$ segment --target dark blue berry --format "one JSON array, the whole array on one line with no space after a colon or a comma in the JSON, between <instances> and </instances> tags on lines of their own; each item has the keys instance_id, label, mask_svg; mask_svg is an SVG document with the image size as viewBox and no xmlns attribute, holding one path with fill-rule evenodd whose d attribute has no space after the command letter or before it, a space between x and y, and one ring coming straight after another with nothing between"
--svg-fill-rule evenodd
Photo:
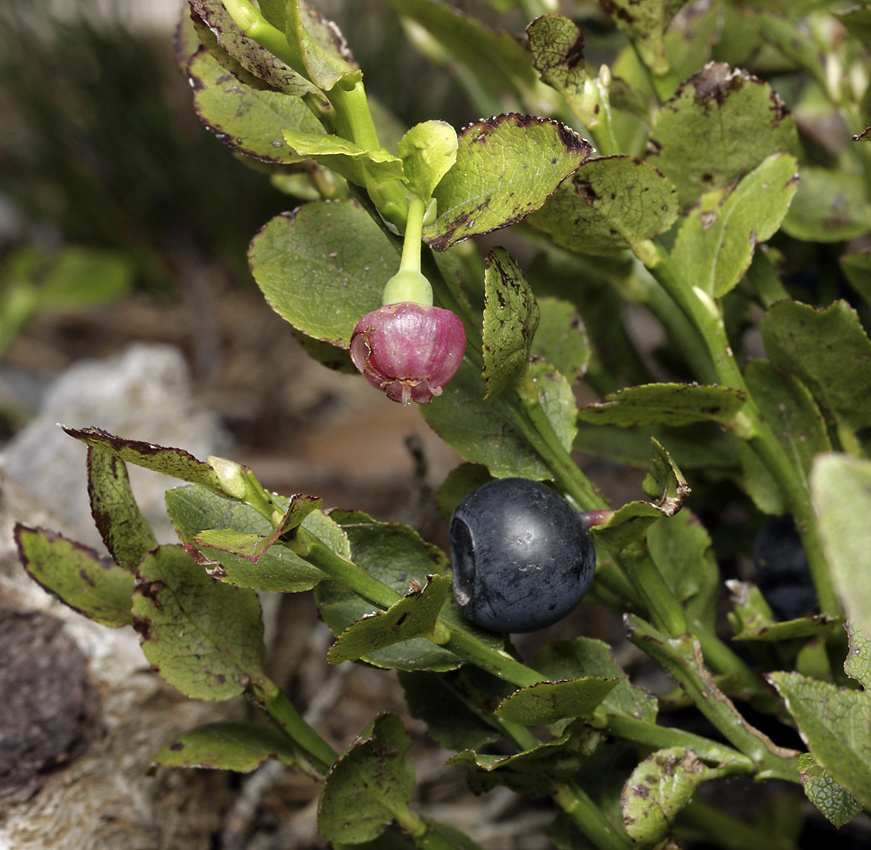
<instances>
[{"instance_id":1,"label":"dark blue berry","mask_svg":"<svg viewBox=\"0 0 871 850\"><path fill-rule=\"evenodd\" d=\"M753 550L756 583L774 612L783 620L795 619L815 612L818 608L818 600L805 553L793 518L789 515L769 518L758 533Z\"/></svg>"},{"instance_id":2,"label":"dark blue berry","mask_svg":"<svg viewBox=\"0 0 871 850\"><path fill-rule=\"evenodd\" d=\"M595 572L595 550L584 519L565 500L544 484L519 478L490 481L466 497L452 514L449 530L454 571L453 582L454 596L463 614L475 624L494 631L520 633L542 629L560 620L576 607L590 586Z\"/></svg>"}]
</instances>

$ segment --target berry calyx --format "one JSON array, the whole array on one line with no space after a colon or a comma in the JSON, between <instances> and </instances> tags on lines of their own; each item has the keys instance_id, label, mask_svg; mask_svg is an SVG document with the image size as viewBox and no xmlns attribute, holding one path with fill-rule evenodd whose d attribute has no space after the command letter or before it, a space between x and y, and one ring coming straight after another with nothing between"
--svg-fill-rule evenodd
<instances>
[{"instance_id":1,"label":"berry calyx","mask_svg":"<svg viewBox=\"0 0 871 850\"><path fill-rule=\"evenodd\" d=\"M465 349L466 337L462 322L453 312L442 308L411 302L400 302L386 305L365 315L354 328L350 346L351 359L358 370L377 388L385 392L391 400L407 405L411 402L428 403L442 392L444 385L453 377L460 365Z\"/></svg>"}]
</instances>

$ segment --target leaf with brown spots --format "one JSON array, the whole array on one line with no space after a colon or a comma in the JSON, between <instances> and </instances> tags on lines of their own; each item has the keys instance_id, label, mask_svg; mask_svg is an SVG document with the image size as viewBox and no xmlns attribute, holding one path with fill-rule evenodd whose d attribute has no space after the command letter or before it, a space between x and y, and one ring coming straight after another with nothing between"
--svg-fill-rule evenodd
<instances>
[{"instance_id":1,"label":"leaf with brown spots","mask_svg":"<svg viewBox=\"0 0 871 850\"><path fill-rule=\"evenodd\" d=\"M636 244L668 231L677 218L679 210L676 190L670 181L654 167L634 157L621 155L591 159L584 163L570 180L565 181L553 197L538 211L529 215L528 224L545 233L557 244L572 251L597 256L617 256Z\"/></svg>"},{"instance_id":2,"label":"leaf with brown spots","mask_svg":"<svg viewBox=\"0 0 871 850\"><path fill-rule=\"evenodd\" d=\"M187 73L194 95L194 107L202 123L231 149L269 164L291 164L301 162L304 158L288 146L282 134L284 130L294 130L310 134L323 133L322 127L301 97L293 96L267 88L261 88L245 83L223 68L209 51L202 47L191 59L187 66Z\"/></svg>"},{"instance_id":3,"label":"leaf with brown spots","mask_svg":"<svg viewBox=\"0 0 871 850\"><path fill-rule=\"evenodd\" d=\"M621 795L624 823L631 838L643 846L653 846L665 838L675 817L691 799L699 785L723 775L723 770L707 767L691 750L681 747L671 747L656 752L644 759L634 770L627 781Z\"/></svg>"},{"instance_id":4,"label":"leaf with brown spots","mask_svg":"<svg viewBox=\"0 0 871 850\"><path fill-rule=\"evenodd\" d=\"M146 556L139 567L133 605L134 626L140 635L143 651L153 670L169 684L191 698L212 701L226 700L241 694L252 681L262 676L266 656L259 600L254 591L230 586L211 578L182 546L161 546Z\"/></svg>"},{"instance_id":5,"label":"leaf with brown spots","mask_svg":"<svg viewBox=\"0 0 871 850\"><path fill-rule=\"evenodd\" d=\"M131 573L135 572L143 556L158 544L150 526L135 501L124 461L109 450L88 446L88 489L92 516L106 546L117 564Z\"/></svg>"},{"instance_id":6,"label":"leaf with brown spots","mask_svg":"<svg viewBox=\"0 0 871 850\"><path fill-rule=\"evenodd\" d=\"M686 279L713 297L722 297L739 283L750 265L757 244L766 241L776 233L787 212L798 187L797 161L789 154L773 154L729 191L717 190L704 194L681 224L671 258Z\"/></svg>"},{"instance_id":7,"label":"leaf with brown spots","mask_svg":"<svg viewBox=\"0 0 871 850\"><path fill-rule=\"evenodd\" d=\"M221 0L190 0L191 15L200 38L209 49L214 51L216 58L224 67L235 71L237 67L274 89L285 94L297 96L318 91L315 87L273 54L252 39L244 35L235 23Z\"/></svg>"},{"instance_id":8,"label":"leaf with brown spots","mask_svg":"<svg viewBox=\"0 0 871 850\"><path fill-rule=\"evenodd\" d=\"M747 393L739 389L717 386L707 386L695 384L660 383L642 385L621 390L603 397L600 402L589 404L579 410L579 417L582 421L626 427L654 424L677 426L710 420L730 428L744 404Z\"/></svg>"},{"instance_id":9,"label":"leaf with brown spots","mask_svg":"<svg viewBox=\"0 0 871 850\"><path fill-rule=\"evenodd\" d=\"M527 372L532 341L539 324L540 312L533 292L515 261L504 248L494 248L487 258L484 282L485 300L483 323L483 341L484 377L487 387L487 400L505 393L515 388Z\"/></svg>"},{"instance_id":10,"label":"leaf with brown spots","mask_svg":"<svg viewBox=\"0 0 871 850\"><path fill-rule=\"evenodd\" d=\"M576 170L592 151L590 145L565 126L555 121L512 113L481 120L464 128L459 137L456 163L442 179L435 191L438 216L434 224L424 231L425 241L436 250L441 251L462 240L516 223L541 206L565 178Z\"/></svg>"},{"instance_id":11,"label":"leaf with brown spots","mask_svg":"<svg viewBox=\"0 0 871 850\"><path fill-rule=\"evenodd\" d=\"M166 744L154 755L151 768L158 766L232 770L241 773L250 773L266 761L274 758L286 765L293 765L296 761L294 751L287 737L276 729L259 723L238 721L209 723L181 733Z\"/></svg>"},{"instance_id":12,"label":"leaf with brown spots","mask_svg":"<svg viewBox=\"0 0 871 850\"><path fill-rule=\"evenodd\" d=\"M414 769L405 755L412 743L399 717L383 713L338 759L329 772L321 794L318 809L318 833L330 843L357 844L375 840L392 824L395 812L407 809L414 787Z\"/></svg>"},{"instance_id":13,"label":"leaf with brown spots","mask_svg":"<svg viewBox=\"0 0 871 850\"><path fill-rule=\"evenodd\" d=\"M816 401L838 426L853 429L866 428L871 420L871 344L856 311L846 301L837 301L824 310L794 301L781 301L772 306L761 325L763 341L767 355L776 366L795 375L812 393Z\"/></svg>"},{"instance_id":14,"label":"leaf with brown spots","mask_svg":"<svg viewBox=\"0 0 871 850\"><path fill-rule=\"evenodd\" d=\"M571 20L561 15L552 14L538 17L527 28L527 34L534 65L544 82L562 94L573 109L584 90L586 79L584 55L584 40L580 28Z\"/></svg>"},{"instance_id":15,"label":"leaf with brown spots","mask_svg":"<svg viewBox=\"0 0 871 850\"><path fill-rule=\"evenodd\" d=\"M358 660L374 651L420 637L425 638L432 634L439 614L451 593L451 577L447 575L433 575L427 577L426 586L411 590L387 610L374 612L359 619L341 633L329 651L327 657L328 662L335 664L347 660Z\"/></svg>"},{"instance_id":16,"label":"leaf with brown spots","mask_svg":"<svg viewBox=\"0 0 871 850\"><path fill-rule=\"evenodd\" d=\"M601 6L614 22L631 40L643 62L656 74L665 74L669 68L664 45L664 34L671 20L687 0L599 0Z\"/></svg>"},{"instance_id":17,"label":"leaf with brown spots","mask_svg":"<svg viewBox=\"0 0 871 850\"><path fill-rule=\"evenodd\" d=\"M757 167L766 157L779 152L798 154L798 139L794 120L784 104L768 84L744 71L713 61L679 87L675 95L662 105L648 143L648 161L659 169L676 186L681 206L690 206L705 192L728 186Z\"/></svg>"},{"instance_id":18,"label":"leaf with brown spots","mask_svg":"<svg viewBox=\"0 0 871 850\"><path fill-rule=\"evenodd\" d=\"M112 563L109 559L101 559L92 549L47 530L28 527L19 523L15 528L14 534L22 564L30 577L60 601L84 616L106 626L118 627L132 624L131 603L134 587L134 577L129 571Z\"/></svg>"}]
</instances>

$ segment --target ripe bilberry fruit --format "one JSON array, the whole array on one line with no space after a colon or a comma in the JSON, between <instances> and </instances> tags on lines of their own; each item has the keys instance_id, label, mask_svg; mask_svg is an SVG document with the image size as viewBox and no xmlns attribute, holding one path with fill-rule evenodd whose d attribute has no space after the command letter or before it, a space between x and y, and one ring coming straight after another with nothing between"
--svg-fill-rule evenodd
<instances>
[{"instance_id":1,"label":"ripe bilberry fruit","mask_svg":"<svg viewBox=\"0 0 871 850\"><path fill-rule=\"evenodd\" d=\"M756 583L774 612L783 620L795 619L815 612L818 608L818 600L806 556L793 517L788 515L769 518L758 533L753 550Z\"/></svg>"},{"instance_id":2,"label":"ripe bilberry fruit","mask_svg":"<svg viewBox=\"0 0 871 850\"><path fill-rule=\"evenodd\" d=\"M447 309L410 302L403 302L386 305L367 314L357 323L352 336L350 350L353 364L375 387L384 391L391 400L407 404L411 402L427 403L440 394L445 384L453 377L460 365L465 349L466 337L462 322L457 315Z\"/></svg>"},{"instance_id":3,"label":"ripe bilberry fruit","mask_svg":"<svg viewBox=\"0 0 871 850\"><path fill-rule=\"evenodd\" d=\"M595 572L595 551L584 517L576 512L565 500L544 484L526 479L510 478L492 481L478 488L461 502L452 515L449 531L454 573L453 584L454 597L461 611L473 623L494 631L520 633L542 629L560 620L578 605L590 586Z\"/></svg>"}]
</instances>

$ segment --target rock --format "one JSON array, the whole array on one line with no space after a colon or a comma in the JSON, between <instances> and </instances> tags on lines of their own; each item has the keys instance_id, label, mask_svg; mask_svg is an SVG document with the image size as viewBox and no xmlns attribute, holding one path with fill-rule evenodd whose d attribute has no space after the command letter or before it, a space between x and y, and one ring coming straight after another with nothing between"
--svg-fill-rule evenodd
<instances>
[{"instance_id":1,"label":"rock","mask_svg":"<svg viewBox=\"0 0 871 850\"><path fill-rule=\"evenodd\" d=\"M184 449L199 458L227 452L229 441L214 414L195 404L188 369L179 351L171 345L133 344L119 355L105 360L80 362L63 373L47 393L39 415L7 444L0 457L9 477L20 487L24 494L57 518L63 532L86 544L104 551L90 514L86 483L85 446L64 433L59 424L75 427L96 426L118 436ZM134 493L145 516L151 522L159 542L178 542L164 509L164 492L174 485L173 480L145 469L129 468Z\"/></svg>"}]
</instances>

